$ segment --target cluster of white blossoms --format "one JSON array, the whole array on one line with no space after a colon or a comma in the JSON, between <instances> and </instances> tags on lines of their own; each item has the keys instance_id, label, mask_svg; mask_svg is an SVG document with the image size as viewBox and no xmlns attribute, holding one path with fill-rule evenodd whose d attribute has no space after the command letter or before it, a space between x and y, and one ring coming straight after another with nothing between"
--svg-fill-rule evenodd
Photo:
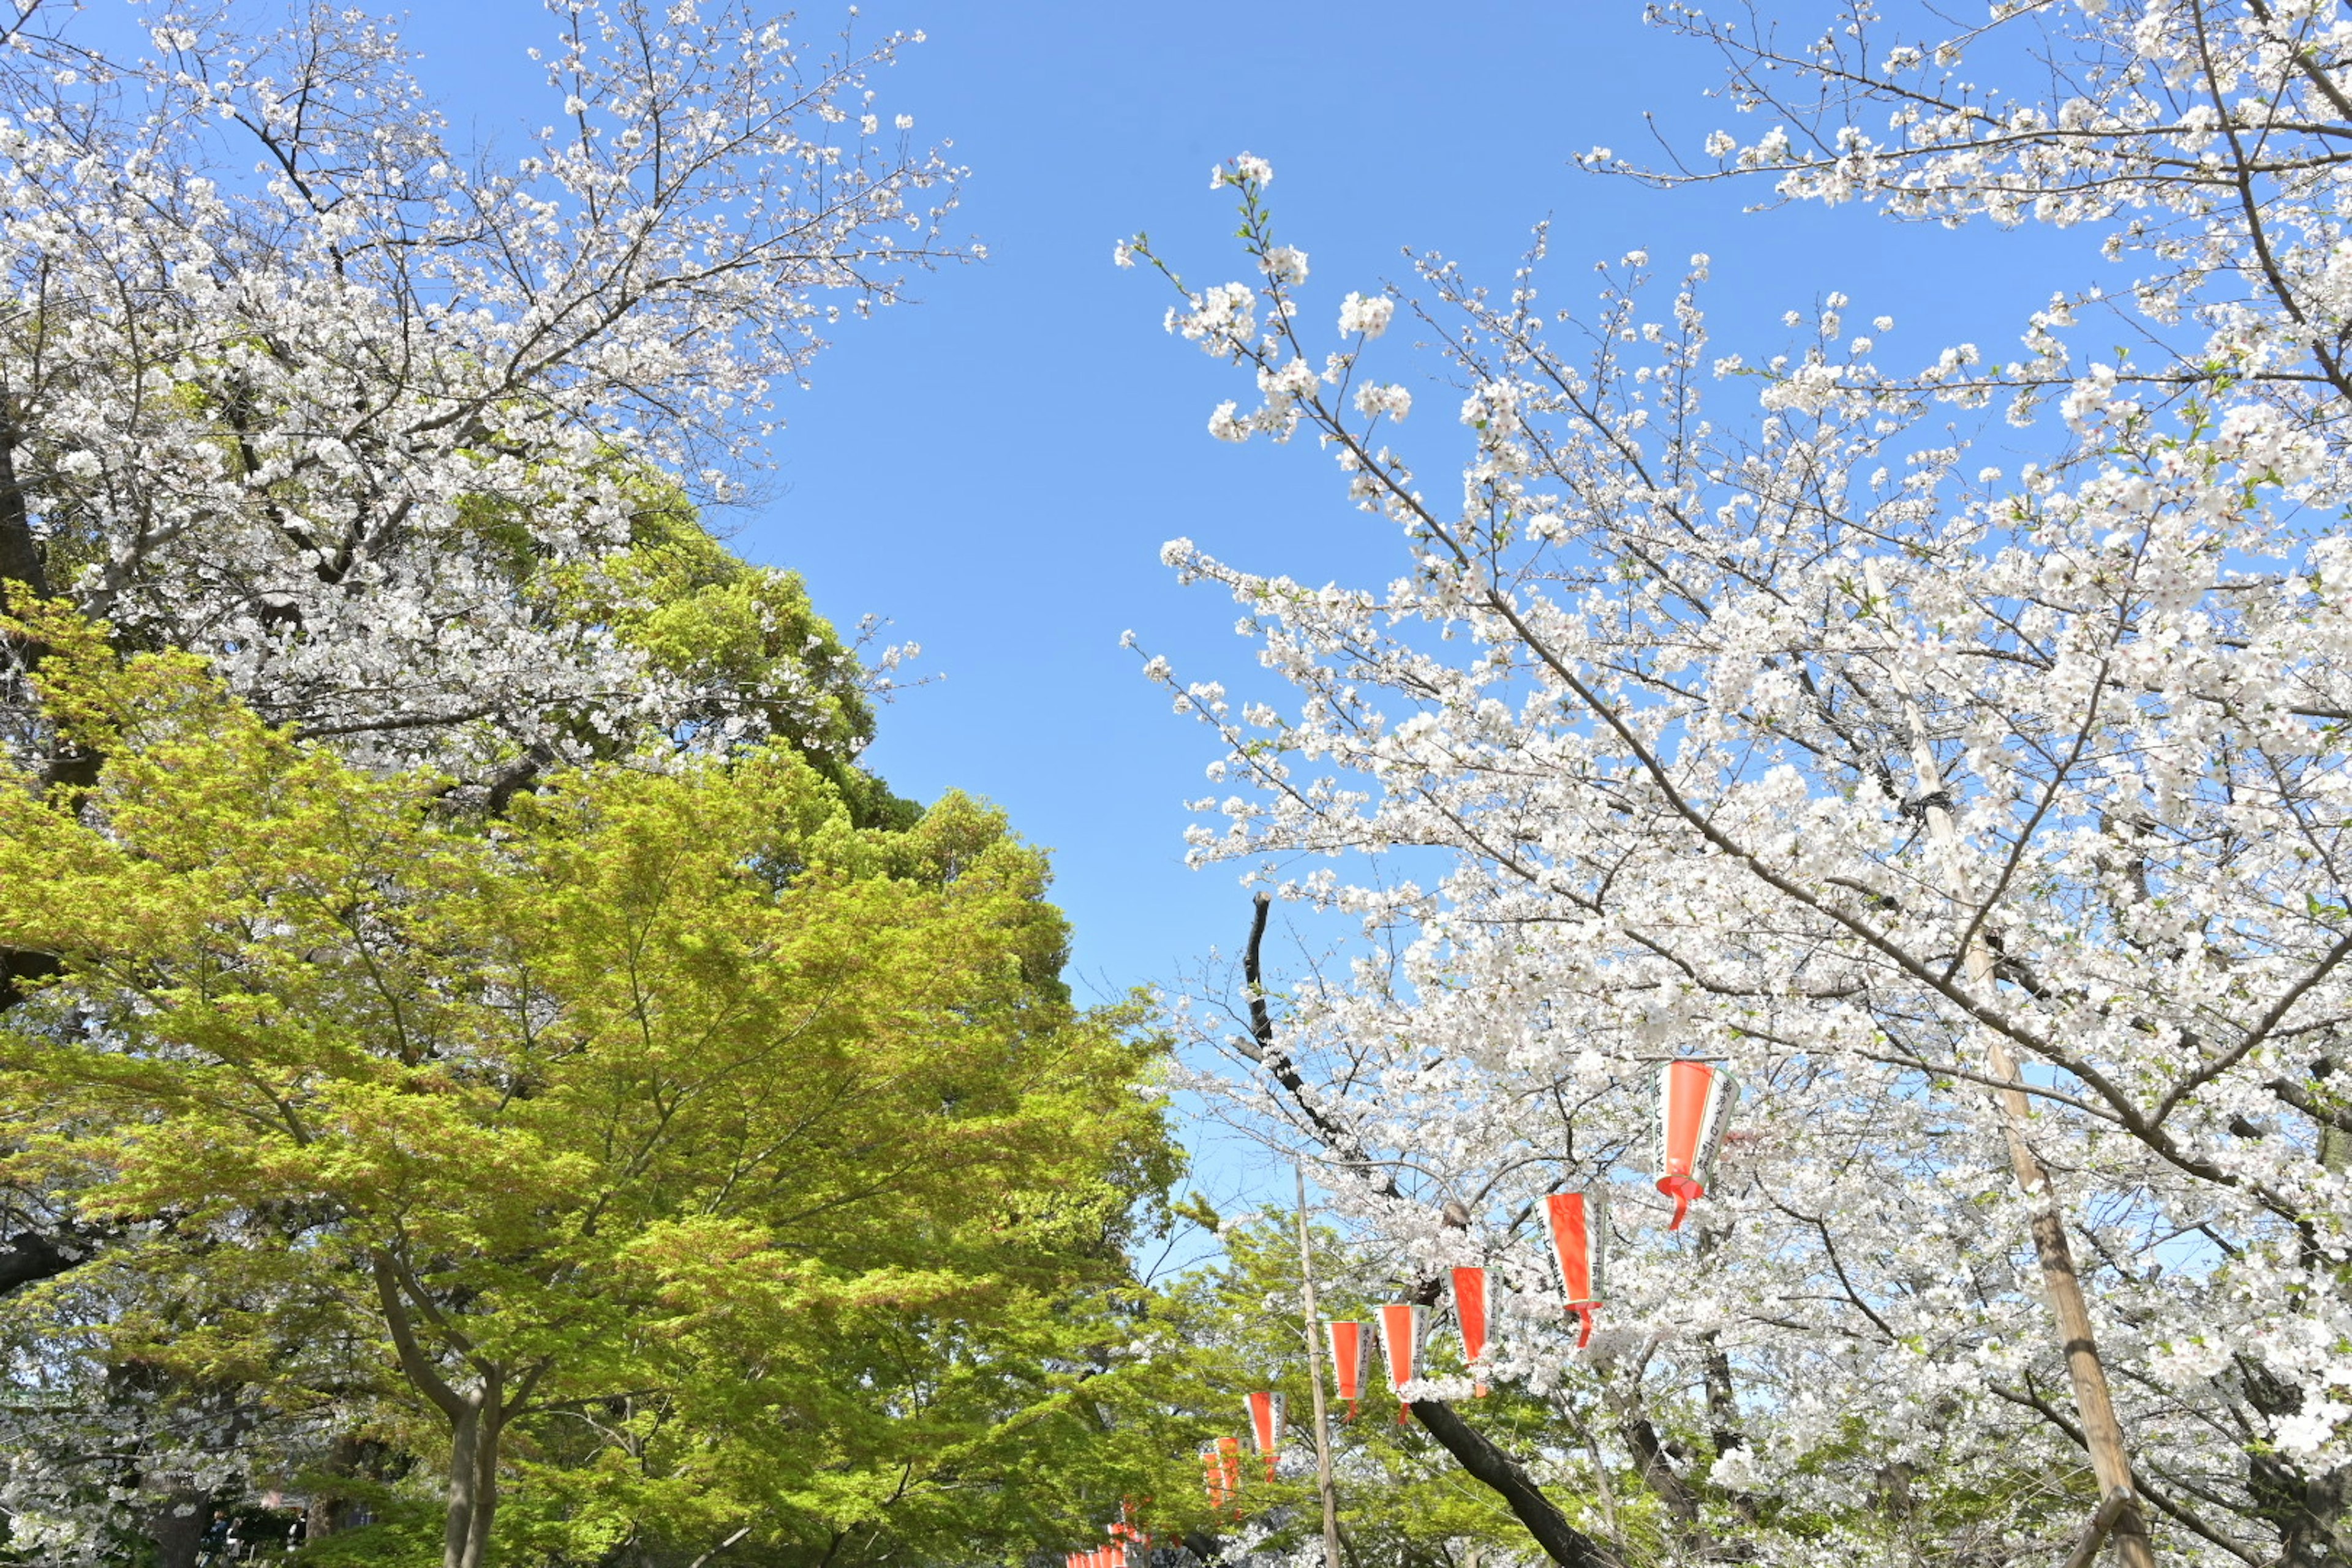
<instances>
[{"instance_id":1,"label":"cluster of white blossoms","mask_svg":"<svg viewBox=\"0 0 2352 1568\"><path fill-rule=\"evenodd\" d=\"M625 595L593 574L649 504L725 501L774 419L770 390L799 377L832 321L892 300L901 274L948 252L938 237L956 171L849 121L902 39L821 60L740 5L681 10L674 20L557 5L540 67L567 115L504 166L447 142L395 37L353 11L305 10L276 32L236 33L241 17L173 18L135 59L90 58L20 24L0 107L0 251L13 304L1 334L0 571L111 622L129 641L202 648L264 712L391 763L425 757L473 777L532 752L568 754L616 732L758 730L760 708L721 713L590 617L561 614L562 594Z\"/></svg>"},{"instance_id":2,"label":"cluster of white blossoms","mask_svg":"<svg viewBox=\"0 0 2352 1568\"><path fill-rule=\"evenodd\" d=\"M1343 336L1360 335L1367 339L1376 339L1385 332L1393 316L1394 300L1383 295L1365 296L1352 290L1342 300L1339 320L1339 330Z\"/></svg>"},{"instance_id":3,"label":"cluster of white blossoms","mask_svg":"<svg viewBox=\"0 0 2352 1568\"><path fill-rule=\"evenodd\" d=\"M2124 12L2014 5L1953 37L1928 8L1855 7L1804 47L1684 9L1662 15L1728 55L1733 103L1773 123L1708 150L1799 199L1874 201L1898 216L2097 225L2149 275L2122 297L2061 291L2005 362L1954 343L1911 374L1881 368L1829 303L1788 353L1739 357L1709 345L1695 268L1660 300L1642 257L1606 269L1597 310L1562 329L1525 273L1490 296L1433 260L1418 276L1447 359L1420 374L1463 389L1459 490L1440 499L1374 424L1395 409L1351 353L1278 409L1227 405L1231 429L1310 427L1358 506L1397 527L1402 566L1383 587L1311 586L1171 545L1179 576L1229 591L1261 670L1231 703L1184 702L1221 740L1194 857L1239 864L1288 900L1360 920L1366 942L1274 995L1296 1087L1245 1052L1193 1085L1322 1164L1357 1267L1409 1288L1450 1265L1488 1264L1529 1299L1551 1296L1536 1201L1549 1189L1612 1184L1622 1250L1591 1352L1556 1313L1519 1312L1494 1372L1552 1401L1564 1449L1642 1489L1681 1544L1780 1564L2065 1552L2096 1499L1996 1092L2011 1058L2084 1289L2144 1510L2165 1562L2321 1564L2352 1552L2352 591L2339 521L2352 500L2352 279L2340 147L2352 105L2352 26L2338 5L2152 0ZM1746 1089L1715 1187L1681 1233L1643 1222L1654 1064L1685 1055L1729 1064ZM1255 300L1192 308L1201 347L1256 375L1309 359L1294 289L1268 269ZM1276 248L1262 174L1235 168L1250 253ZM2035 462L1974 455L1973 409ZM2111 360L2093 315L2123 321L2139 349ZM1351 294L1341 333L1374 336Z\"/></svg>"}]
</instances>

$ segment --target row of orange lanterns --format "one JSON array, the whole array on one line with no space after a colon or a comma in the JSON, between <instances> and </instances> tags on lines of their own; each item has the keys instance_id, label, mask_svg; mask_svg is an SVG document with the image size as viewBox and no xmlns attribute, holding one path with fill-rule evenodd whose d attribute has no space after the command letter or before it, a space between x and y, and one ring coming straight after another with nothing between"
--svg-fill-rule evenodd
<instances>
[{"instance_id":1,"label":"row of orange lanterns","mask_svg":"<svg viewBox=\"0 0 2352 1568\"><path fill-rule=\"evenodd\" d=\"M1066 1553L1066 1568L1125 1568L1131 1547L1141 1547L1148 1562L1152 1540L1137 1523L1138 1509L1134 1499L1122 1500L1120 1519L1106 1527L1113 1544Z\"/></svg>"},{"instance_id":2,"label":"row of orange lanterns","mask_svg":"<svg viewBox=\"0 0 2352 1568\"><path fill-rule=\"evenodd\" d=\"M1684 1058L1663 1065L1656 1077L1655 1185L1675 1204L1668 1229L1681 1228L1692 1203L1705 1194L1738 1088L1728 1071L1707 1063ZM1596 1311L1605 1301L1605 1265L1610 1236L1605 1187L1587 1192L1549 1194L1544 1200L1544 1219L1562 1286L1565 1310L1580 1319L1579 1348L1590 1342ZM1375 1310L1388 1378L1400 1401L1399 1423L1406 1419L1402 1391L1418 1374L1428 1310L1419 1303L1397 1302ZM1497 1322L1490 1273L1483 1267L1456 1267L1450 1271L1454 1314L1465 1360L1475 1370L1484 1362ZM1374 1325L1342 1320L1324 1323L1338 1389L1352 1420L1362 1389ZM1287 1410L1281 1393L1258 1390L1244 1399L1249 1430L1272 1480ZM1227 1436L1202 1450L1210 1507L1222 1513L1235 1504L1239 1495L1239 1441Z\"/></svg>"}]
</instances>

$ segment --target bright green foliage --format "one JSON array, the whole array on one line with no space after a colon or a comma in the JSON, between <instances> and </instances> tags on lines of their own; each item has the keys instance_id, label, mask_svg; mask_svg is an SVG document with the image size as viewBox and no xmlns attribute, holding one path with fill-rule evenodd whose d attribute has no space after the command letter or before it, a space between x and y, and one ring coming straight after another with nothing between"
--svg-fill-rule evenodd
<instances>
[{"instance_id":1,"label":"bright green foliage","mask_svg":"<svg viewBox=\"0 0 2352 1568\"><path fill-rule=\"evenodd\" d=\"M840 790L858 822L909 826L921 808L891 795L881 783L851 764L873 736L874 714L861 687L865 671L830 622L815 612L799 574L750 564L709 531L688 500L666 479L644 479L631 487L646 493L631 516L628 546L588 564L555 574L555 613L563 619L609 628L619 642L644 654L652 674L695 694L684 721L688 728L748 719L770 734L789 739Z\"/></svg>"},{"instance_id":2,"label":"bright green foliage","mask_svg":"<svg viewBox=\"0 0 2352 1568\"><path fill-rule=\"evenodd\" d=\"M434 778L366 775L257 721L183 655L117 658L90 626L43 617L47 710L108 760L96 788L79 800L0 786L0 944L58 953L66 973L0 1019L7 1179L79 1193L82 1214L128 1226L103 1266L122 1306L97 1323L67 1323L89 1280L11 1300L18 1319L103 1334L110 1355L197 1383L226 1379L426 1459L407 1485L452 1499L444 1561L591 1563L624 1542L688 1558L749 1525L732 1563L982 1553L1058 1514L1054 1452L1083 1439L1071 1403L1095 1349L1112 1340L1129 1228L1174 1172L1159 1106L1138 1088L1155 1049L1117 1018L1076 1014L1057 979L1066 932L1045 897L1045 864L990 811L952 795L902 828L861 826L835 785L787 747L653 773L615 764L557 776L488 830L436 814Z\"/></svg>"},{"instance_id":3,"label":"bright green foliage","mask_svg":"<svg viewBox=\"0 0 2352 1568\"><path fill-rule=\"evenodd\" d=\"M467 502L466 514L479 549L551 622L603 636L642 659L650 689L662 692L663 737L709 751L713 738L768 740L792 746L838 790L858 825L910 827L922 810L856 764L875 732L869 672L829 620L817 612L798 573L748 563L711 531L684 491L668 476L615 460L611 482L629 501L628 536L624 546L595 557L551 565L524 514L510 503L484 496ZM641 721L590 703L566 720L567 743L581 753L612 758L659 740ZM484 736L491 753L510 764L520 757L513 743Z\"/></svg>"}]
</instances>

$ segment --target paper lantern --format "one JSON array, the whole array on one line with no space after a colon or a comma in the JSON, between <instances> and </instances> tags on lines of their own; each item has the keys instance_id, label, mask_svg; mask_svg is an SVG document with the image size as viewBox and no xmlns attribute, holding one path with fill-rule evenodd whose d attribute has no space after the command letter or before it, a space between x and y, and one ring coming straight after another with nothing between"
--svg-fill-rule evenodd
<instances>
[{"instance_id":1,"label":"paper lantern","mask_svg":"<svg viewBox=\"0 0 2352 1568\"><path fill-rule=\"evenodd\" d=\"M1684 1059L1664 1064L1657 1077L1658 1112L1656 1158L1658 1190L1673 1199L1676 1207L1669 1229L1678 1229L1685 1219L1690 1203L1704 1194L1712 1181L1716 1154L1738 1097L1738 1086L1727 1071L1704 1062Z\"/></svg>"},{"instance_id":2,"label":"paper lantern","mask_svg":"<svg viewBox=\"0 0 2352 1568\"><path fill-rule=\"evenodd\" d=\"M1381 1306L1378 1310L1384 1357L1391 1387L1401 1401L1397 1420L1402 1425L1409 1413L1402 1402L1404 1385L1418 1376L1418 1357L1425 1319L1425 1308L1413 1303L1393 1303Z\"/></svg>"},{"instance_id":3,"label":"paper lantern","mask_svg":"<svg viewBox=\"0 0 2352 1568\"><path fill-rule=\"evenodd\" d=\"M1327 1335L1335 1369L1338 1392L1347 1402L1349 1420L1355 1418L1369 1348L1368 1326L1360 1321L1344 1321L1327 1322Z\"/></svg>"},{"instance_id":4,"label":"paper lantern","mask_svg":"<svg viewBox=\"0 0 2352 1568\"><path fill-rule=\"evenodd\" d=\"M1265 1456L1267 1479L1275 1479L1280 1436L1286 1420L1286 1398L1277 1392L1258 1391L1246 1395L1245 1405L1252 1434L1258 1450Z\"/></svg>"},{"instance_id":5,"label":"paper lantern","mask_svg":"<svg viewBox=\"0 0 2352 1568\"><path fill-rule=\"evenodd\" d=\"M1150 1536L1137 1524L1139 1506L1134 1498L1122 1498L1120 1518L1108 1526L1108 1533L1115 1540L1140 1549L1148 1555L1150 1549ZM1151 1500L1148 1496L1141 1500L1148 1505Z\"/></svg>"},{"instance_id":6,"label":"paper lantern","mask_svg":"<svg viewBox=\"0 0 2352 1568\"><path fill-rule=\"evenodd\" d=\"M1595 1310L1605 1298L1605 1263L1610 1237L1605 1190L1597 1189L1591 1193L1557 1193L1547 1195L1546 1220L1559 1273L1567 1310L1580 1318L1579 1349L1590 1343Z\"/></svg>"},{"instance_id":7,"label":"paper lantern","mask_svg":"<svg viewBox=\"0 0 2352 1568\"><path fill-rule=\"evenodd\" d=\"M1495 1303L1489 1270L1479 1267L1458 1267L1451 1269L1457 1325L1461 1332L1465 1359L1475 1369L1485 1361L1496 1321ZM1481 1398L1488 1393L1484 1382L1475 1384L1475 1392Z\"/></svg>"}]
</instances>

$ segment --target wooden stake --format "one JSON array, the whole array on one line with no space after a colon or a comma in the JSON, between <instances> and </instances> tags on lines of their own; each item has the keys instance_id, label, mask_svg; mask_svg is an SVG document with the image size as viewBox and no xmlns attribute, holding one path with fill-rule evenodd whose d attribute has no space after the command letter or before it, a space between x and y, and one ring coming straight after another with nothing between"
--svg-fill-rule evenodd
<instances>
[{"instance_id":1,"label":"wooden stake","mask_svg":"<svg viewBox=\"0 0 2352 1568\"><path fill-rule=\"evenodd\" d=\"M2112 1519L2104 1528L2116 1542L2122 1568L2154 1568L2152 1547L2132 1480L2130 1467L2053 1181L2026 1137L2032 1109L2007 1042L1997 1031L1986 1030L1987 1056L2014 1174L2032 1205L2031 1225L2046 1294L2057 1325L2086 1447L2103 1500L2098 1512ZM1889 674L1905 704L1911 731L1915 779L1948 897L1958 910L1967 909L1966 884L1951 807L1915 695L1900 671L1890 665ZM1995 960L1979 929L1970 936L1963 960L1969 983L1990 996L1995 986ZM1873 600L1882 607L1890 605L1875 560L1864 563L1865 584Z\"/></svg>"},{"instance_id":2,"label":"wooden stake","mask_svg":"<svg viewBox=\"0 0 2352 1568\"><path fill-rule=\"evenodd\" d=\"M1322 1515L1325 1568L1341 1568L1335 1489L1330 1457L1322 1365L1323 1345L1319 1341L1320 1321L1313 1277L1303 1163L1294 1166L1297 1185L1297 1222L1300 1269L1303 1289L1307 1369L1310 1381L1313 1427Z\"/></svg>"}]
</instances>

